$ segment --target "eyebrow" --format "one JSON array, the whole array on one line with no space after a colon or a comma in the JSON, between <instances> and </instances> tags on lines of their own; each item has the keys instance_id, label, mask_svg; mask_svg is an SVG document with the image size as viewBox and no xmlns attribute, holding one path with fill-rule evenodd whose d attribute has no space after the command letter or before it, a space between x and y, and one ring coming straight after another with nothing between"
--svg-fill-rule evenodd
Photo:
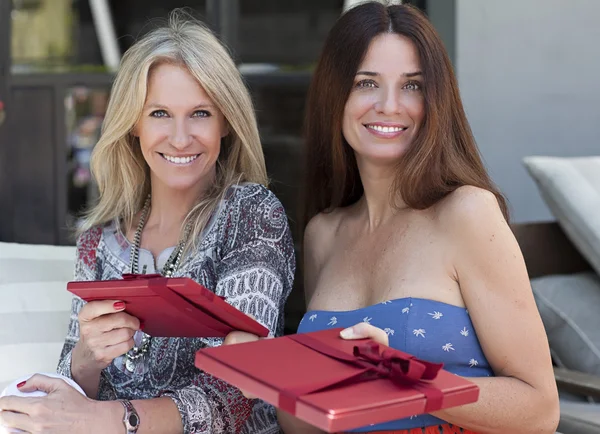
<instances>
[{"instance_id":1,"label":"eyebrow","mask_svg":"<svg viewBox=\"0 0 600 434\"><path fill-rule=\"evenodd\" d=\"M155 103L150 103L145 106L148 109L167 109L168 107L161 104ZM206 108L214 108L215 106L211 104L208 104L204 103L195 106L191 109L194 110Z\"/></svg>"},{"instance_id":2,"label":"eyebrow","mask_svg":"<svg viewBox=\"0 0 600 434\"><path fill-rule=\"evenodd\" d=\"M417 71L413 72L409 72L401 74L403 76L407 78L410 78L418 76L422 76L422 72L420 71ZM379 73L370 71L359 71L355 74L357 75L361 75L370 76L374 77L379 75Z\"/></svg>"}]
</instances>

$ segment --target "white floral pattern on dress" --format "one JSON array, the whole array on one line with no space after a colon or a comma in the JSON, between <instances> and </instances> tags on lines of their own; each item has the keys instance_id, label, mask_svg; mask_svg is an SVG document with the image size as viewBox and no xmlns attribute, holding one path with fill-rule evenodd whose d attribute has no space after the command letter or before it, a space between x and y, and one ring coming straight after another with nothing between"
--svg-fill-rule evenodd
<instances>
[{"instance_id":1,"label":"white floral pattern on dress","mask_svg":"<svg viewBox=\"0 0 600 434\"><path fill-rule=\"evenodd\" d=\"M372 319L373 318L366 316L368 317L364 317L363 319L363 323L364 322L368 324L370 324L370 323Z\"/></svg>"},{"instance_id":2,"label":"white floral pattern on dress","mask_svg":"<svg viewBox=\"0 0 600 434\"><path fill-rule=\"evenodd\" d=\"M472 359L469 360L469 367L473 367L478 365L479 364L477 360L472 358Z\"/></svg>"},{"instance_id":3,"label":"white floral pattern on dress","mask_svg":"<svg viewBox=\"0 0 600 434\"><path fill-rule=\"evenodd\" d=\"M431 318L435 320L439 320L444 315L441 312L435 311L433 313L429 313L427 314L433 317Z\"/></svg>"},{"instance_id":4,"label":"white floral pattern on dress","mask_svg":"<svg viewBox=\"0 0 600 434\"><path fill-rule=\"evenodd\" d=\"M309 320L315 322L313 321L317 318L317 314L312 314L309 318Z\"/></svg>"},{"instance_id":5,"label":"white floral pattern on dress","mask_svg":"<svg viewBox=\"0 0 600 434\"><path fill-rule=\"evenodd\" d=\"M451 351L455 351L455 350L452 343L448 343L444 345L443 344L442 349L447 352Z\"/></svg>"},{"instance_id":6,"label":"white floral pattern on dress","mask_svg":"<svg viewBox=\"0 0 600 434\"><path fill-rule=\"evenodd\" d=\"M385 328L384 331L388 336L392 335L393 336L395 332L393 329L389 328Z\"/></svg>"},{"instance_id":7,"label":"white floral pattern on dress","mask_svg":"<svg viewBox=\"0 0 600 434\"><path fill-rule=\"evenodd\" d=\"M418 337L419 336L425 338L425 334L426 332L425 330L420 328L421 329L415 329L413 330L413 334Z\"/></svg>"},{"instance_id":8,"label":"white floral pattern on dress","mask_svg":"<svg viewBox=\"0 0 600 434\"><path fill-rule=\"evenodd\" d=\"M406 307L402 309L402 313L405 314L409 313L410 309L409 307Z\"/></svg>"},{"instance_id":9,"label":"white floral pattern on dress","mask_svg":"<svg viewBox=\"0 0 600 434\"><path fill-rule=\"evenodd\" d=\"M461 335L467 337L469 336L469 331L465 326L460 332Z\"/></svg>"},{"instance_id":10,"label":"white floral pattern on dress","mask_svg":"<svg viewBox=\"0 0 600 434\"><path fill-rule=\"evenodd\" d=\"M337 318L334 316L330 318L330 322L326 325L332 326L337 324Z\"/></svg>"}]
</instances>

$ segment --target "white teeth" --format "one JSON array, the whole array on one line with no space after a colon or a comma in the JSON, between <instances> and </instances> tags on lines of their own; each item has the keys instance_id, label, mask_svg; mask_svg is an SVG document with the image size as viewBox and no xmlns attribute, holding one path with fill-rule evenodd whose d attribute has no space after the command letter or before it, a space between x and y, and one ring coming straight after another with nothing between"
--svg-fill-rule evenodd
<instances>
[{"instance_id":1,"label":"white teeth","mask_svg":"<svg viewBox=\"0 0 600 434\"><path fill-rule=\"evenodd\" d=\"M176 164L187 164L193 161L197 158L199 154L193 156L183 157L173 157L166 154L162 154L165 159L170 162Z\"/></svg>"},{"instance_id":2,"label":"white teeth","mask_svg":"<svg viewBox=\"0 0 600 434\"><path fill-rule=\"evenodd\" d=\"M390 127L375 125L367 125L366 124L367 128L374 130L378 132L389 133L393 133L402 131L406 129L406 127Z\"/></svg>"}]
</instances>

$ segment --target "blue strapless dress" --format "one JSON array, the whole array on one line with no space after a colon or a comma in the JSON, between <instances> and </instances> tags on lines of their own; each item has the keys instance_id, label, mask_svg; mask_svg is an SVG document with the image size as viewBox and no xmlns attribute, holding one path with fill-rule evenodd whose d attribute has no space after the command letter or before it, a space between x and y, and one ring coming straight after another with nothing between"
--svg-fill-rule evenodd
<instances>
[{"instance_id":1,"label":"blue strapless dress","mask_svg":"<svg viewBox=\"0 0 600 434\"><path fill-rule=\"evenodd\" d=\"M467 309L437 301L418 298L401 298L350 311L310 311L305 314L300 323L297 333L304 333L336 327L348 327L361 322L367 322L382 329L388 334L390 346L425 360L444 363L444 369L457 375L467 377L487 377L495 375L483 353L470 318ZM446 423L440 419L426 414L360 428L353 432L366 432L390 430L405 430L422 427L435 426Z\"/></svg>"}]
</instances>

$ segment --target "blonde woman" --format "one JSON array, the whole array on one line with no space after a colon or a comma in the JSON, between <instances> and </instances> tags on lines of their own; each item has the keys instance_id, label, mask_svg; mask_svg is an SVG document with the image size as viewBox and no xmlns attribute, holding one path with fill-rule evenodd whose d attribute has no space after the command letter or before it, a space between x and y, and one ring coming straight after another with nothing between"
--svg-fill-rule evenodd
<instances>
[{"instance_id":1,"label":"blonde woman","mask_svg":"<svg viewBox=\"0 0 600 434\"><path fill-rule=\"evenodd\" d=\"M168 25L150 33L126 52L114 84L100 140L94 150L91 166L101 194L97 205L89 211L77 243L76 280L118 279L125 273L161 273L166 276L190 276L269 328L273 336L283 332L283 307L291 289L295 267L294 249L285 213L278 199L268 190L264 159L250 97L230 56L213 35L200 24L174 12ZM37 375L19 386L22 393L41 389L49 394L42 398L8 398L0 400L1 420L4 425L33 433L190 433L270 432L277 429L273 408L244 398L240 391L194 368L194 353L202 347L220 345L220 339L153 338L142 333L143 323L123 312L124 306L119 300L86 303L74 298L71 322L57 372L73 379L86 391L87 399L61 381Z\"/></svg>"}]
</instances>

